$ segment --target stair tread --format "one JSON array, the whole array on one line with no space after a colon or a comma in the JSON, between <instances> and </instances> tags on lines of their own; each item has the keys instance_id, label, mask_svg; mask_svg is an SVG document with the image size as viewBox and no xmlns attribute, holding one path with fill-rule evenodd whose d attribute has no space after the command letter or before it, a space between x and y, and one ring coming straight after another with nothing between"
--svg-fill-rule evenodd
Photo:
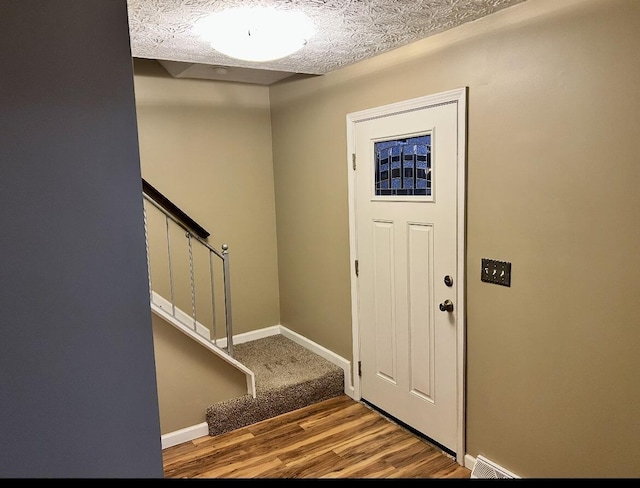
<instances>
[{"instance_id":1,"label":"stair tread","mask_svg":"<svg viewBox=\"0 0 640 488\"><path fill-rule=\"evenodd\" d=\"M227 432L340 395L344 393L344 371L336 365L283 336L276 335L236 345L234 349L234 357L254 372L256 381L256 398L246 395L210 405L205 413L210 435L217 435Z\"/></svg>"},{"instance_id":2,"label":"stair tread","mask_svg":"<svg viewBox=\"0 0 640 488\"><path fill-rule=\"evenodd\" d=\"M234 351L234 358L241 362L254 372L256 379L256 388L258 392L314 380L337 371L342 372L341 368L282 335L273 335L253 341L236 345Z\"/></svg>"}]
</instances>

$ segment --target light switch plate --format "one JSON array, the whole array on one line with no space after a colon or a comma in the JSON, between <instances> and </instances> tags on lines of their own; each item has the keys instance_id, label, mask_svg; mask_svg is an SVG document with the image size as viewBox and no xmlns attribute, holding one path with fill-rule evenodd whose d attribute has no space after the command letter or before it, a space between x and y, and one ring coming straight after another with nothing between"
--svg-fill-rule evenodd
<instances>
[{"instance_id":1,"label":"light switch plate","mask_svg":"<svg viewBox=\"0 0 640 488\"><path fill-rule=\"evenodd\" d=\"M510 287L511 279L511 263L509 262L490 259L486 258L482 258L481 281L500 285Z\"/></svg>"}]
</instances>

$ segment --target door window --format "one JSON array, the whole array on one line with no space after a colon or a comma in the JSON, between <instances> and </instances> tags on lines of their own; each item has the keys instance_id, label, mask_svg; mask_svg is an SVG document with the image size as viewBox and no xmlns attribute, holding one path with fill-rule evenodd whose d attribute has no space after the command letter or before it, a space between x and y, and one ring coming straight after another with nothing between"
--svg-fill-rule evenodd
<instances>
[{"instance_id":1,"label":"door window","mask_svg":"<svg viewBox=\"0 0 640 488\"><path fill-rule=\"evenodd\" d=\"M374 196L432 196L431 165L431 134L424 134L419 136L380 141L374 142L374 159L375 169Z\"/></svg>"}]
</instances>

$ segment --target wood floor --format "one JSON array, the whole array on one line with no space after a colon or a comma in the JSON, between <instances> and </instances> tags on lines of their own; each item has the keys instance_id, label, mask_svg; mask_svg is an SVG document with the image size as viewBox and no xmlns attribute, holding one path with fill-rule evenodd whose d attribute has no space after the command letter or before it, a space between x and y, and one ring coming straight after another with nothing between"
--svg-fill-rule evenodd
<instances>
[{"instance_id":1,"label":"wood floor","mask_svg":"<svg viewBox=\"0 0 640 488\"><path fill-rule=\"evenodd\" d=\"M207 436L162 450L165 478L464 478L470 478L470 470L459 465L451 457L401 426L397 425L364 404L343 395L243 428L216 436Z\"/></svg>"}]
</instances>

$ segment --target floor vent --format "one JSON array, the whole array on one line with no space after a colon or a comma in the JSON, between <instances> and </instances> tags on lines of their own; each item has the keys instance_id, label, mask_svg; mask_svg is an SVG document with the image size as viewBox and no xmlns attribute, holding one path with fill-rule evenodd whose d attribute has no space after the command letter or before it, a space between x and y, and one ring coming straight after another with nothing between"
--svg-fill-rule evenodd
<instances>
[{"instance_id":1,"label":"floor vent","mask_svg":"<svg viewBox=\"0 0 640 488\"><path fill-rule=\"evenodd\" d=\"M482 456L478 456L471 473L471 479L508 479L519 478L519 477L492 462Z\"/></svg>"}]
</instances>

